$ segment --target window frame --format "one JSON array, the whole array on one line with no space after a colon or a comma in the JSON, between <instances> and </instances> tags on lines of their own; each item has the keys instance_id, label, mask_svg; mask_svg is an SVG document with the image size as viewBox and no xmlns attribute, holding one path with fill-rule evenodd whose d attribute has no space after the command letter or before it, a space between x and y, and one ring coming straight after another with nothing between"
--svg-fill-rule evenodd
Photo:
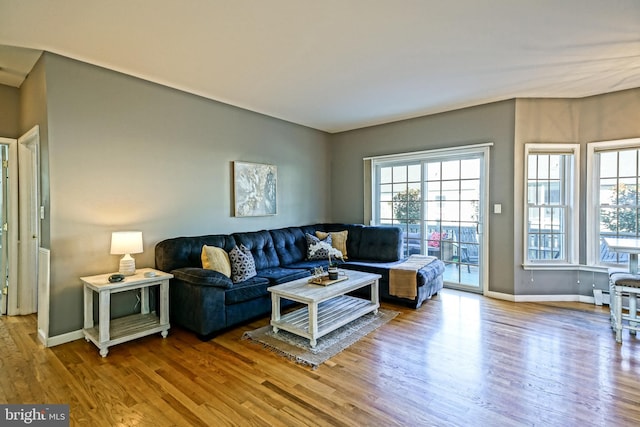
<instances>
[{"instance_id":1,"label":"window frame","mask_svg":"<svg viewBox=\"0 0 640 427\"><path fill-rule=\"evenodd\" d=\"M619 151L631 149L636 149L640 150L640 138L632 138L617 140L587 142L587 184L586 209L587 265L604 267L619 266L623 266L622 264L600 263L600 240L599 221L600 217L599 182L600 177L599 172L599 153L607 151Z\"/></svg>"},{"instance_id":2,"label":"window frame","mask_svg":"<svg viewBox=\"0 0 640 427\"><path fill-rule=\"evenodd\" d=\"M580 184L580 144L576 143L527 143L524 150L523 209L523 263L525 267L540 266L550 266L573 265L579 264L579 234L580 226L579 222L580 214L579 204ZM562 176L565 199L562 206L566 206L566 210L564 222L566 253L565 259L537 259L533 260L529 258L529 206L528 199L529 155L541 155L539 154L554 155L569 155L573 158L566 161L564 177Z\"/></svg>"}]
</instances>

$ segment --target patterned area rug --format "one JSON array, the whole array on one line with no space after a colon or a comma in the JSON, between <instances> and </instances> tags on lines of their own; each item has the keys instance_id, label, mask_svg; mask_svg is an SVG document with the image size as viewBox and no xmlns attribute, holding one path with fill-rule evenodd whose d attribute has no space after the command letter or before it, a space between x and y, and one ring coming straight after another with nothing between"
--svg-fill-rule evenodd
<instances>
[{"instance_id":1,"label":"patterned area rug","mask_svg":"<svg viewBox=\"0 0 640 427\"><path fill-rule=\"evenodd\" d=\"M270 325L244 333L242 339L248 339L261 344L266 348L301 364L310 366L314 369L327 360L340 352L371 332L395 318L399 313L391 310L379 309L377 314L369 313L334 331L318 339L316 347L311 349L308 339L297 336L281 329L277 334L273 332Z\"/></svg>"}]
</instances>

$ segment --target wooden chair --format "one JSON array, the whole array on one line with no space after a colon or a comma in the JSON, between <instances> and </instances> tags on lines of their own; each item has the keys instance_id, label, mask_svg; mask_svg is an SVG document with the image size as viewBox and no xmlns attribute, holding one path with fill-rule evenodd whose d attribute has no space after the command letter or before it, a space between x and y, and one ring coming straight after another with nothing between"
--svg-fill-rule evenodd
<instances>
[{"instance_id":1,"label":"wooden chair","mask_svg":"<svg viewBox=\"0 0 640 427\"><path fill-rule=\"evenodd\" d=\"M628 273L622 273L619 272L610 274L610 316L611 326L615 333L615 338L618 343L622 343L622 329L628 329L632 335L636 335L636 332L640 330L639 324L640 320L637 314L637 298L640 293L640 275L635 275ZM623 307L623 296L628 297L628 307ZM624 308L628 308L627 313L623 313Z\"/></svg>"}]
</instances>

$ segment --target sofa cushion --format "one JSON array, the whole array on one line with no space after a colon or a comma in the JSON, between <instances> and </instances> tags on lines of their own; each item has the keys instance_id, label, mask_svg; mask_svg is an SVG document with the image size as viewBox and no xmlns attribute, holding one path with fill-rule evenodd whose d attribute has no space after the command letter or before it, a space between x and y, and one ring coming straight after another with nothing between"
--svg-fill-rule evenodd
<instances>
[{"instance_id":1,"label":"sofa cushion","mask_svg":"<svg viewBox=\"0 0 640 427\"><path fill-rule=\"evenodd\" d=\"M245 281L252 277L256 276L256 268L253 256L250 250L241 244L240 246L237 246L230 251L229 256L231 264L231 278L234 283L237 283Z\"/></svg>"},{"instance_id":2,"label":"sofa cushion","mask_svg":"<svg viewBox=\"0 0 640 427\"><path fill-rule=\"evenodd\" d=\"M242 233L237 233L233 235L238 245L242 244L251 251L254 259L256 269L259 270L271 267L276 267L280 266L280 261L276 252L273 240L269 231L264 230L262 231Z\"/></svg>"},{"instance_id":3,"label":"sofa cushion","mask_svg":"<svg viewBox=\"0 0 640 427\"><path fill-rule=\"evenodd\" d=\"M295 227L270 230L276 252L278 256L281 266L285 266L293 263L302 261L306 259L306 255L307 247L305 235L301 228Z\"/></svg>"},{"instance_id":4,"label":"sofa cushion","mask_svg":"<svg viewBox=\"0 0 640 427\"><path fill-rule=\"evenodd\" d=\"M398 227L380 227L371 226L362 228L360 238L358 250L358 259L386 262L399 261L402 256L402 230Z\"/></svg>"},{"instance_id":5,"label":"sofa cushion","mask_svg":"<svg viewBox=\"0 0 640 427\"><path fill-rule=\"evenodd\" d=\"M177 269L171 271L175 279L196 285L207 286L213 286L225 289L231 288L233 284L230 278L219 272L214 270L209 270L198 267L185 267Z\"/></svg>"},{"instance_id":6,"label":"sofa cushion","mask_svg":"<svg viewBox=\"0 0 640 427\"><path fill-rule=\"evenodd\" d=\"M231 266L229 256L227 252L224 249L213 246L203 245L201 257L202 261L202 267L206 269L218 271L227 276L227 277L231 277Z\"/></svg>"},{"instance_id":7,"label":"sofa cushion","mask_svg":"<svg viewBox=\"0 0 640 427\"><path fill-rule=\"evenodd\" d=\"M257 274L260 277L267 278L273 286L275 285L310 276L310 271L307 269L300 269L277 267L273 267L271 268L263 269L258 271Z\"/></svg>"},{"instance_id":8,"label":"sofa cushion","mask_svg":"<svg viewBox=\"0 0 640 427\"><path fill-rule=\"evenodd\" d=\"M162 271L169 272L176 269L184 267L202 267L201 254L203 245L214 246L224 249L228 252L237 244L232 235L205 235L207 236L187 237L180 237L167 239L157 244L155 250L155 260L156 268Z\"/></svg>"},{"instance_id":9,"label":"sofa cushion","mask_svg":"<svg viewBox=\"0 0 640 427\"><path fill-rule=\"evenodd\" d=\"M236 304L245 302L259 298L269 296L267 289L271 285L268 279L256 276L240 283L236 284L230 289L225 292L225 304L228 305Z\"/></svg>"}]
</instances>

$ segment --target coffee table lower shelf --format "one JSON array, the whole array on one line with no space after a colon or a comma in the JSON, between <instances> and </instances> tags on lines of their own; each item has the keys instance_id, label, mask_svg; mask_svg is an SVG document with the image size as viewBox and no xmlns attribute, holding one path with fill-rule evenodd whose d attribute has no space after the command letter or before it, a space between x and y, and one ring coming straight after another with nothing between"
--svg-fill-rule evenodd
<instances>
[{"instance_id":1,"label":"coffee table lower shelf","mask_svg":"<svg viewBox=\"0 0 640 427\"><path fill-rule=\"evenodd\" d=\"M310 324L309 307L306 306L281 316L279 321L271 320L271 324L276 333L279 329L285 330L294 334L310 339L312 347L315 347L317 339L368 313L378 311L379 305L368 300L360 298L343 295L318 304L317 323L317 330L315 334L310 329Z\"/></svg>"}]
</instances>

